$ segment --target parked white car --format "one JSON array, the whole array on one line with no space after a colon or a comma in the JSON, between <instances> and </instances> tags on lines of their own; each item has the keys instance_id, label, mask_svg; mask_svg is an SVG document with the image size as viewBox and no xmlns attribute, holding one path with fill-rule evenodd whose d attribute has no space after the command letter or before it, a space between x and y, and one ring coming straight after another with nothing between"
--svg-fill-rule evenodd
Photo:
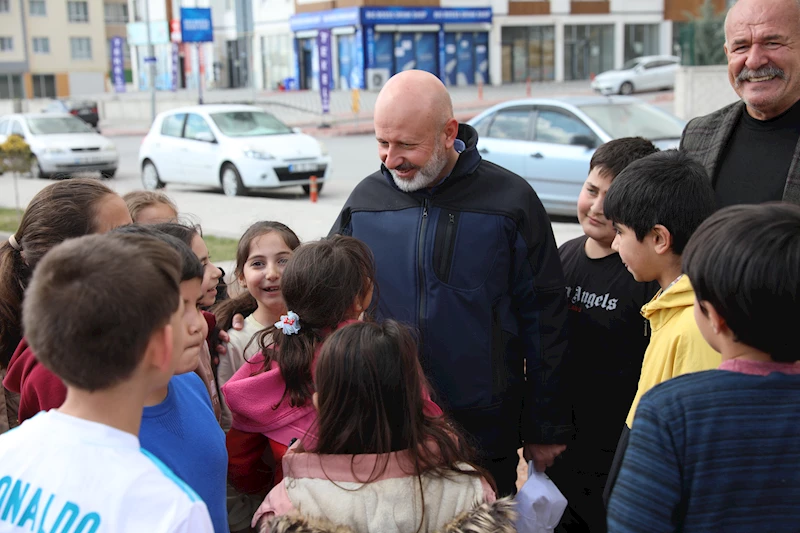
<instances>
[{"instance_id":1,"label":"parked white car","mask_svg":"<svg viewBox=\"0 0 800 533\"><path fill-rule=\"evenodd\" d=\"M626 95L636 92L649 91L674 88L675 76L680 64L680 58L676 56L662 55L664 56L646 56L633 59L625 63L621 69L607 71L597 75L590 85L592 89L603 94L621 94Z\"/></svg>"},{"instance_id":2,"label":"parked white car","mask_svg":"<svg viewBox=\"0 0 800 533\"><path fill-rule=\"evenodd\" d=\"M70 114L64 113L13 114L0 117L0 143L5 142L8 136L14 134L21 136L29 146L34 157L31 169L34 178L45 178L61 175L68 176L72 173L90 171L99 171L104 178L112 178L116 172L119 158L115 145L108 139L98 133L84 121Z\"/></svg>"},{"instance_id":3,"label":"parked white car","mask_svg":"<svg viewBox=\"0 0 800 533\"><path fill-rule=\"evenodd\" d=\"M259 107L240 105L203 105L175 109L158 115L140 147L139 161L144 189L152 190L162 188L167 182L220 187L227 196L245 195L250 189L266 189L301 185L308 195L312 176L318 177L318 191L331 172L331 160L322 144L314 138L289 127Z\"/></svg>"}]
</instances>

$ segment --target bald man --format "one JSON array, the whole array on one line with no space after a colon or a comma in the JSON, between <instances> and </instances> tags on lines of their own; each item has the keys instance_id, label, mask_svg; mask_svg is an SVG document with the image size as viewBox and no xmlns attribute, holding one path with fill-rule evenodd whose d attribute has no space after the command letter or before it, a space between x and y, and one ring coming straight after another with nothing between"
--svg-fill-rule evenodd
<instances>
[{"instance_id":1,"label":"bald man","mask_svg":"<svg viewBox=\"0 0 800 533\"><path fill-rule=\"evenodd\" d=\"M454 120L450 96L439 79L424 71L404 71L389 80L376 101L374 120L381 169L363 180L352 193L330 233L350 234L368 244L375 256L380 294L378 316L400 320L420 330L421 362L433 386L436 401L476 440L481 464L492 473L501 495L515 493L517 450L522 438L526 456L542 471L561 453L572 431L570 406L558 401L561 363L566 347L565 325L567 308L563 275L550 222L537 195L523 178L482 159L476 148L477 131Z\"/></svg>"},{"instance_id":2,"label":"bald man","mask_svg":"<svg viewBox=\"0 0 800 533\"><path fill-rule=\"evenodd\" d=\"M758 203L782 200L800 204L800 78L800 0L740 0L729 10L725 24L725 52L727 57L729 81L742 100L708 115L689 121L683 134L680 147L698 159L705 167L713 182L718 208L737 204Z\"/></svg>"}]
</instances>

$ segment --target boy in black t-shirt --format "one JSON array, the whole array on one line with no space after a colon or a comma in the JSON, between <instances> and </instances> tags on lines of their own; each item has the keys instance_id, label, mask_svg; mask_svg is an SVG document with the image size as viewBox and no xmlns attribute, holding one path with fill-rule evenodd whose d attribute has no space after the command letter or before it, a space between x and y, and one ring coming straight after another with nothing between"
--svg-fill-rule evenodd
<instances>
[{"instance_id":1,"label":"boy in black t-shirt","mask_svg":"<svg viewBox=\"0 0 800 533\"><path fill-rule=\"evenodd\" d=\"M559 250L567 285L566 289L569 307L570 376L569 381L576 435L562 456L547 472L568 500L569 506L556 532L606 532L606 518L602 494L620 434L636 391L643 357L649 341L645 320L640 314L641 307L650 301L659 288L658 282L640 283L635 281L611 246L616 232L603 213L603 202L607 191L615 177L631 162L659 151L650 141L638 137L613 140L599 147L591 158L589 175L579 195L577 215L585 235L564 243Z\"/></svg>"}]
</instances>

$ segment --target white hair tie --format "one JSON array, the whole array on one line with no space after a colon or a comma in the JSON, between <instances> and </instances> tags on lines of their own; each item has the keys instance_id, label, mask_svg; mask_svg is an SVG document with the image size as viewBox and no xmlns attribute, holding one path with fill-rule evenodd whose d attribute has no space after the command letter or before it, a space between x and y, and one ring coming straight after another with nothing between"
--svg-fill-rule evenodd
<instances>
[{"instance_id":1,"label":"white hair tie","mask_svg":"<svg viewBox=\"0 0 800 533\"><path fill-rule=\"evenodd\" d=\"M21 251L21 248L16 239L14 234L13 234L9 236L8 241L12 248L13 248L18 251Z\"/></svg>"},{"instance_id":2,"label":"white hair tie","mask_svg":"<svg viewBox=\"0 0 800 533\"><path fill-rule=\"evenodd\" d=\"M274 327L281 330L286 335L298 334L301 328L300 323L299 316L292 311L288 311L287 315L282 315L280 320L274 324Z\"/></svg>"}]
</instances>

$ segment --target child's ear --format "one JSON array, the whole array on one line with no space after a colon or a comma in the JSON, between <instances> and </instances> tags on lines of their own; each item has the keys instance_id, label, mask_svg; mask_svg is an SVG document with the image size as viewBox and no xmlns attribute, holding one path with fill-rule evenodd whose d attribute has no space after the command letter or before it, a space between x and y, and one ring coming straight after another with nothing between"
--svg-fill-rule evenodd
<instances>
[{"instance_id":1,"label":"child's ear","mask_svg":"<svg viewBox=\"0 0 800 533\"><path fill-rule=\"evenodd\" d=\"M707 301L700 302L702 308L707 316L713 332L716 334L723 333L728 330L726 321L717 311L711 303Z\"/></svg>"},{"instance_id":2,"label":"child's ear","mask_svg":"<svg viewBox=\"0 0 800 533\"><path fill-rule=\"evenodd\" d=\"M162 373L171 373L173 369L174 333L171 323L166 325L152 333L146 349L145 357L149 366Z\"/></svg>"},{"instance_id":3,"label":"child's ear","mask_svg":"<svg viewBox=\"0 0 800 533\"><path fill-rule=\"evenodd\" d=\"M656 224L652 230L654 250L657 254L662 255L672 251L673 239L669 230L664 226L660 224Z\"/></svg>"}]
</instances>

